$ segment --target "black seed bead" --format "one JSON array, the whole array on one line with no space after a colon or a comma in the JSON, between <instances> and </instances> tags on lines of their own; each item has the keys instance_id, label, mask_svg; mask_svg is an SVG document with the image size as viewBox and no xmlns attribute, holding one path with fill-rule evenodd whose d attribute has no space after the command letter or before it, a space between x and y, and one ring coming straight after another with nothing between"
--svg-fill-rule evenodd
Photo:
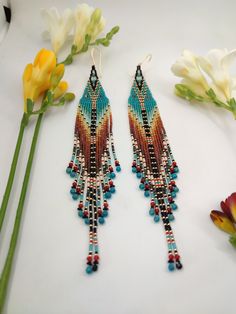
<instances>
[{"instance_id":1,"label":"black seed bead","mask_svg":"<svg viewBox=\"0 0 236 314\"><path fill-rule=\"evenodd\" d=\"M98 265L96 264L94 264L92 268L94 270L92 271L97 271L98 269Z\"/></svg>"},{"instance_id":2,"label":"black seed bead","mask_svg":"<svg viewBox=\"0 0 236 314\"><path fill-rule=\"evenodd\" d=\"M176 264L176 268L178 269L182 269L183 266L180 261L177 261Z\"/></svg>"}]
</instances>

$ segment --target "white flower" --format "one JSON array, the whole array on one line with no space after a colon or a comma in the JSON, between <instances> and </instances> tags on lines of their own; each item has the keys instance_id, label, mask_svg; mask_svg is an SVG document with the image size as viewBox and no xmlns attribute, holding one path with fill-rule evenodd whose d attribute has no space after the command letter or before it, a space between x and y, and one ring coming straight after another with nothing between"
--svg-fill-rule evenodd
<instances>
[{"instance_id":1,"label":"white flower","mask_svg":"<svg viewBox=\"0 0 236 314\"><path fill-rule=\"evenodd\" d=\"M105 20L103 16L101 16L101 11L85 4L79 4L76 9L74 14L75 16L75 28L74 43L77 47L78 52L82 47L83 47L85 39L85 35L87 34L91 36L91 41L94 41L97 37L103 30L105 26Z\"/></svg>"},{"instance_id":2,"label":"white flower","mask_svg":"<svg viewBox=\"0 0 236 314\"><path fill-rule=\"evenodd\" d=\"M217 88L220 95L221 93L221 98L225 98L227 100L231 99L232 90L235 86L235 79L231 77L229 71L229 67L236 56L236 50L229 51L226 49L214 49L210 50L205 58L200 56L198 59L199 64L202 68L212 80L213 84L213 89ZM215 88L214 87L215 84Z\"/></svg>"},{"instance_id":3,"label":"white flower","mask_svg":"<svg viewBox=\"0 0 236 314\"><path fill-rule=\"evenodd\" d=\"M226 49L215 49L209 51L206 57L198 56L187 50L184 50L181 56L171 68L172 72L177 76L181 77L184 79L180 82L188 87L198 95L206 97L206 92L212 88L219 100L224 101L230 100L232 97L232 92L236 87L236 79L230 76L229 67L232 62L236 56L236 50L230 51Z\"/></svg>"},{"instance_id":4,"label":"white flower","mask_svg":"<svg viewBox=\"0 0 236 314\"><path fill-rule=\"evenodd\" d=\"M47 30L44 34L44 36L50 38L52 44L53 50L54 50L56 54L64 44L66 41L74 25L74 18L73 13L70 9L66 9L63 13L64 14L60 15L57 9L53 7L47 10L46 9L42 9L41 13L46 25L47 29Z\"/></svg>"},{"instance_id":5,"label":"white flower","mask_svg":"<svg viewBox=\"0 0 236 314\"><path fill-rule=\"evenodd\" d=\"M209 88L208 84L199 67L198 61L198 57L191 52L192 51L184 50L181 56L171 68L172 72L177 76L184 78L183 82L182 83L189 86L190 84L196 88L197 87L201 90L208 90Z\"/></svg>"}]
</instances>

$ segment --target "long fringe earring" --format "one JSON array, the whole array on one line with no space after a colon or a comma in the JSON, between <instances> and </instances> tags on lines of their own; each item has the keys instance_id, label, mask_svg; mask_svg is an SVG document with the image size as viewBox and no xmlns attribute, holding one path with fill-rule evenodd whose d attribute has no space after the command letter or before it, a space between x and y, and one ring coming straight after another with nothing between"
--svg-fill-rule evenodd
<instances>
[{"instance_id":1,"label":"long fringe earring","mask_svg":"<svg viewBox=\"0 0 236 314\"><path fill-rule=\"evenodd\" d=\"M173 156L167 136L160 115L156 102L151 93L143 76L141 68L142 63L137 66L134 80L129 99L128 111L133 151L133 156L132 171L140 181L139 188L144 191L144 195L151 198L149 213L156 223L161 219L164 226L168 250L168 268L171 272L176 268L181 270L182 266L170 222L174 220L173 212L177 209L174 199L179 190L174 180L177 178L178 168ZM146 59L152 59L149 54Z\"/></svg>"},{"instance_id":2,"label":"long fringe earring","mask_svg":"<svg viewBox=\"0 0 236 314\"><path fill-rule=\"evenodd\" d=\"M97 230L99 224L103 225L108 215L109 209L108 201L116 191L113 180L116 176L113 166L114 163L117 172L121 171L120 163L117 159L115 151L112 129L112 116L108 98L106 96L98 77L93 55L94 49L91 52L93 63L89 79L78 107L75 125L73 150L71 160L66 170L70 177L74 179L70 191L72 198L78 202L78 214L89 227L89 247L88 251L86 272L89 274L97 270L99 263L99 250ZM101 51L100 53L100 69L101 67Z\"/></svg>"}]
</instances>

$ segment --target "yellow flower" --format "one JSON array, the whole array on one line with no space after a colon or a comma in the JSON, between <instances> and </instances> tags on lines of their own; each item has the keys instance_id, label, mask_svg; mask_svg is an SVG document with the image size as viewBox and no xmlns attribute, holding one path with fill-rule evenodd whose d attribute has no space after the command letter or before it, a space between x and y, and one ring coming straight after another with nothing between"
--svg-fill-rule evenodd
<instances>
[{"instance_id":1,"label":"yellow flower","mask_svg":"<svg viewBox=\"0 0 236 314\"><path fill-rule=\"evenodd\" d=\"M43 48L38 53L35 59L33 64L28 64L25 69L23 75L23 79L24 101L24 111L27 112L27 99L31 99L33 102L37 100L40 95L50 88L51 84L51 75L56 66L56 57L54 52L50 50L47 50Z\"/></svg>"},{"instance_id":2,"label":"yellow flower","mask_svg":"<svg viewBox=\"0 0 236 314\"><path fill-rule=\"evenodd\" d=\"M219 228L225 232L229 234L234 234L236 233L236 229L234 225L230 219L228 218L226 214L220 211L214 210L212 210L210 214L210 216L215 225Z\"/></svg>"},{"instance_id":3,"label":"yellow flower","mask_svg":"<svg viewBox=\"0 0 236 314\"><path fill-rule=\"evenodd\" d=\"M51 80L50 78L51 84L51 86L53 89L56 88L56 87L62 78L64 74L65 68L64 64L58 64L53 71L51 75Z\"/></svg>"},{"instance_id":4,"label":"yellow flower","mask_svg":"<svg viewBox=\"0 0 236 314\"><path fill-rule=\"evenodd\" d=\"M59 98L63 95L64 95L64 94L68 88L68 83L65 81L61 81L55 89L54 92L54 99L58 99Z\"/></svg>"}]
</instances>

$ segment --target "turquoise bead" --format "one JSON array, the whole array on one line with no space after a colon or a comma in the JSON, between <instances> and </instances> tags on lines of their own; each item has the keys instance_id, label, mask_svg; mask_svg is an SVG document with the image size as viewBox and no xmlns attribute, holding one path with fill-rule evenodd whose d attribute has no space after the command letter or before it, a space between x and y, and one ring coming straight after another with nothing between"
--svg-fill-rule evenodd
<instances>
[{"instance_id":1,"label":"turquoise bead","mask_svg":"<svg viewBox=\"0 0 236 314\"><path fill-rule=\"evenodd\" d=\"M99 217L98 221L99 221L100 224L104 224L105 223L105 219L103 217Z\"/></svg>"},{"instance_id":2,"label":"turquoise bead","mask_svg":"<svg viewBox=\"0 0 236 314\"><path fill-rule=\"evenodd\" d=\"M177 176L174 172L172 175L171 173L171 178L174 179L178 178L177 177Z\"/></svg>"},{"instance_id":3,"label":"turquoise bead","mask_svg":"<svg viewBox=\"0 0 236 314\"><path fill-rule=\"evenodd\" d=\"M117 172L120 172L121 171L121 167L119 166L117 166L116 169Z\"/></svg>"},{"instance_id":4,"label":"turquoise bead","mask_svg":"<svg viewBox=\"0 0 236 314\"><path fill-rule=\"evenodd\" d=\"M107 217L108 215L108 210L104 210L102 214L102 217Z\"/></svg>"},{"instance_id":5,"label":"turquoise bead","mask_svg":"<svg viewBox=\"0 0 236 314\"><path fill-rule=\"evenodd\" d=\"M71 188L70 191L71 195L72 194L76 193L76 189L75 188Z\"/></svg>"},{"instance_id":6,"label":"turquoise bead","mask_svg":"<svg viewBox=\"0 0 236 314\"><path fill-rule=\"evenodd\" d=\"M110 192L113 193L117 192L116 191L115 187L114 186L110 188Z\"/></svg>"},{"instance_id":7,"label":"turquoise bead","mask_svg":"<svg viewBox=\"0 0 236 314\"><path fill-rule=\"evenodd\" d=\"M72 194L72 198L75 200L78 200L79 196L77 193L73 193L75 194Z\"/></svg>"},{"instance_id":8,"label":"turquoise bead","mask_svg":"<svg viewBox=\"0 0 236 314\"><path fill-rule=\"evenodd\" d=\"M83 217L83 211L81 210L78 211L78 216L81 217Z\"/></svg>"},{"instance_id":9,"label":"turquoise bead","mask_svg":"<svg viewBox=\"0 0 236 314\"><path fill-rule=\"evenodd\" d=\"M105 198L108 199L110 199L112 195L110 192L106 192L105 194Z\"/></svg>"},{"instance_id":10,"label":"turquoise bead","mask_svg":"<svg viewBox=\"0 0 236 314\"><path fill-rule=\"evenodd\" d=\"M136 176L137 178L141 178L142 176L143 175L139 172L137 172Z\"/></svg>"},{"instance_id":11,"label":"turquoise bead","mask_svg":"<svg viewBox=\"0 0 236 314\"><path fill-rule=\"evenodd\" d=\"M110 173L110 178L113 179L116 177L116 174L113 172Z\"/></svg>"},{"instance_id":12,"label":"turquoise bead","mask_svg":"<svg viewBox=\"0 0 236 314\"><path fill-rule=\"evenodd\" d=\"M175 173L178 173L179 172L179 168L177 167L174 168Z\"/></svg>"},{"instance_id":13,"label":"turquoise bead","mask_svg":"<svg viewBox=\"0 0 236 314\"><path fill-rule=\"evenodd\" d=\"M178 208L176 204L174 203L173 203L169 206L171 206L172 210L176 210Z\"/></svg>"},{"instance_id":14,"label":"turquoise bead","mask_svg":"<svg viewBox=\"0 0 236 314\"><path fill-rule=\"evenodd\" d=\"M141 183L139 186L140 189L143 190L144 190L144 186L145 188L144 184Z\"/></svg>"},{"instance_id":15,"label":"turquoise bead","mask_svg":"<svg viewBox=\"0 0 236 314\"><path fill-rule=\"evenodd\" d=\"M173 214L169 214L168 217L169 220L172 221L174 220L174 215Z\"/></svg>"},{"instance_id":16,"label":"turquoise bead","mask_svg":"<svg viewBox=\"0 0 236 314\"><path fill-rule=\"evenodd\" d=\"M155 212L156 211L152 208L150 208L149 213L150 216L154 216Z\"/></svg>"},{"instance_id":17,"label":"turquoise bead","mask_svg":"<svg viewBox=\"0 0 236 314\"><path fill-rule=\"evenodd\" d=\"M86 269L86 273L89 274L90 274L94 271L93 270L91 265L88 265Z\"/></svg>"},{"instance_id":18,"label":"turquoise bead","mask_svg":"<svg viewBox=\"0 0 236 314\"><path fill-rule=\"evenodd\" d=\"M144 193L144 194L145 197L149 197L150 195L149 191L147 189Z\"/></svg>"},{"instance_id":19,"label":"turquoise bead","mask_svg":"<svg viewBox=\"0 0 236 314\"><path fill-rule=\"evenodd\" d=\"M173 262L172 263L168 263L168 267L169 271L174 271L175 270L175 266Z\"/></svg>"},{"instance_id":20,"label":"turquoise bead","mask_svg":"<svg viewBox=\"0 0 236 314\"><path fill-rule=\"evenodd\" d=\"M136 167L132 167L132 172L135 173L137 172Z\"/></svg>"},{"instance_id":21,"label":"turquoise bead","mask_svg":"<svg viewBox=\"0 0 236 314\"><path fill-rule=\"evenodd\" d=\"M155 215L154 217L154 221L155 223L159 222L160 218L159 215Z\"/></svg>"},{"instance_id":22,"label":"turquoise bead","mask_svg":"<svg viewBox=\"0 0 236 314\"><path fill-rule=\"evenodd\" d=\"M84 221L87 226L90 222L89 219L90 218L84 218Z\"/></svg>"},{"instance_id":23,"label":"turquoise bead","mask_svg":"<svg viewBox=\"0 0 236 314\"><path fill-rule=\"evenodd\" d=\"M71 173L72 169L73 168L67 167L66 169L66 173L69 174Z\"/></svg>"},{"instance_id":24,"label":"turquoise bead","mask_svg":"<svg viewBox=\"0 0 236 314\"><path fill-rule=\"evenodd\" d=\"M174 192L177 192L175 193L179 192L179 188L178 187L174 187Z\"/></svg>"},{"instance_id":25,"label":"turquoise bead","mask_svg":"<svg viewBox=\"0 0 236 314\"><path fill-rule=\"evenodd\" d=\"M176 197L176 193L174 192L171 193L172 198L175 198Z\"/></svg>"},{"instance_id":26,"label":"turquoise bead","mask_svg":"<svg viewBox=\"0 0 236 314\"><path fill-rule=\"evenodd\" d=\"M76 176L76 172L75 171L71 171L70 173L70 177L74 178Z\"/></svg>"}]
</instances>

